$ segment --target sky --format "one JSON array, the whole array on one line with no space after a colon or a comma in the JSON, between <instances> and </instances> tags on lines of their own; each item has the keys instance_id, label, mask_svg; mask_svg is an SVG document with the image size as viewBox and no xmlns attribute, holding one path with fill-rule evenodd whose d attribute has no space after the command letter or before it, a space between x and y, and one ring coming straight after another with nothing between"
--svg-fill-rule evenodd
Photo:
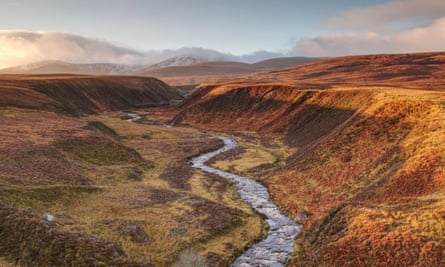
<instances>
[{"instance_id":1,"label":"sky","mask_svg":"<svg viewBox=\"0 0 445 267\"><path fill-rule=\"evenodd\" d=\"M61 60L77 63L108 62L126 64L151 64L177 55L191 55L214 59L235 60L250 62L278 56L306 56L317 57L383 53L396 53L445 50L445 1L441 0L347 0L314 0L310 1L286 0L96 0L0 0L0 68L45 60Z\"/></svg>"}]
</instances>

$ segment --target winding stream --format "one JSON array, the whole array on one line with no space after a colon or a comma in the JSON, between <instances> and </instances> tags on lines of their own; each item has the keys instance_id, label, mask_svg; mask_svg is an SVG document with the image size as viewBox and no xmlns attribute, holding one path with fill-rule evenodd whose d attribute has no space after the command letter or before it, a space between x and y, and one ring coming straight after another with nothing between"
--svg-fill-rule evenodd
<instances>
[{"instance_id":1,"label":"winding stream","mask_svg":"<svg viewBox=\"0 0 445 267\"><path fill-rule=\"evenodd\" d=\"M137 120L142 119L142 117L135 113L126 113L124 113L128 115L127 116L131 118L127 119L125 120L131 122L136 122Z\"/></svg>"},{"instance_id":2,"label":"winding stream","mask_svg":"<svg viewBox=\"0 0 445 267\"><path fill-rule=\"evenodd\" d=\"M270 200L268 191L263 185L247 177L237 175L207 166L205 162L216 155L237 147L236 141L230 138L218 136L224 143L223 147L217 150L197 156L190 160L191 165L204 171L218 175L234 181L243 200L254 208L258 212L266 216L266 220L270 227L267 238L255 244L246 251L233 262L232 266L236 267L253 266L284 266L290 257L293 250L293 245L296 235L300 232L301 226L283 214L275 204Z\"/></svg>"}]
</instances>

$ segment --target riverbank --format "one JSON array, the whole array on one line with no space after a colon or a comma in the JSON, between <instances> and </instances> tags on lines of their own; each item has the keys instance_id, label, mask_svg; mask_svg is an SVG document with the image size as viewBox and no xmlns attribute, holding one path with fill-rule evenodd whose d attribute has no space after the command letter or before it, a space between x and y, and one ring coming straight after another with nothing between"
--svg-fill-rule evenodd
<instances>
[{"instance_id":1,"label":"riverbank","mask_svg":"<svg viewBox=\"0 0 445 267\"><path fill-rule=\"evenodd\" d=\"M296 223L281 212L277 206L271 201L267 189L259 183L247 177L234 174L210 167L205 164L208 160L217 155L237 147L236 141L230 138L218 136L224 143L223 147L214 151L200 155L189 160L193 167L198 168L206 172L218 175L226 178L234 182L242 199L258 212L266 216L266 220L270 227L267 238L255 244L234 261L233 266L284 266L290 257L293 251L293 245L296 235L301 231L301 226Z\"/></svg>"}]
</instances>

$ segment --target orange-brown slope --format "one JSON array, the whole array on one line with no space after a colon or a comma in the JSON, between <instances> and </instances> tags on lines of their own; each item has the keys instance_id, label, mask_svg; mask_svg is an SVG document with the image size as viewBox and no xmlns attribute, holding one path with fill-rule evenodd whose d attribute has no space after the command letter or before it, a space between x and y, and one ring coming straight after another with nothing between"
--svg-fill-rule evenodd
<instances>
[{"instance_id":1,"label":"orange-brown slope","mask_svg":"<svg viewBox=\"0 0 445 267\"><path fill-rule=\"evenodd\" d=\"M313 141L329 132L352 116L361 105L366 102L371 93L367 90L339 91L301 91L289 86L268 85L260 86L233 88L218 87L214 88L203 88L194 93L192 97L183 105L183 110L175 119L176 123L183 122L199 127L230 131L255 131L268 134L274 134L284 137L288 144L303 146L310 141Z\"/></svg>"},{"instance_id":2,"label":"orange-brown slope","mask_svg":"<svg viewBox=\"0 0 445 267\"><path fill-rule=\"evenodd\" d=\"M339 86L398 86L406 88L422 89L427 90L444 90L445 76L445 52L437 52L433 53L423 53L376 55L371 55L340 57L313 62L289 68L266 73L261 73L247 77L241 78L237 80L240 84L277 83L278 82L304 89L313 88L321 89Z\"/></svg>"},{"instance_id":3,"label":"orange-brown slope","mask_svg":"<svg viewBox=\"0 0 445 267\"><path fill-rule=\"evenodd\" d=\"M172 101L179 100L183 98L163 82L154 78L114 76L86 76L64 75L26 76L14 75L0 76L0 105L5 106L12 106L28 108L36 108L54 111L61 111L72 114L80 114L102 112L100 111L167 105Z\"/></svg>"},{"instance_id":4,"label":"orange-brown slope","mask_svg":"<svg viewBox=\"0 0 445 267\"><path fill-rule=\"evenodd\" d=\"M268 187L274 200L294 216L304 212L310 216L305 223L306 228L298 240L299 249L291 262L291 266L445 266L445 243L442 237L445 232L445 147L442 140L445 135L445 94L441 92L400 89L400 87L440 89L440 75L436 75L433 82L421 75L395 74L389 70L398 66L400 60L391 64L389 59L386 77L381 71L378 81L391 87L370 87L368 82L361 88L358 76L370 78L373 74L366 71L351 72L351 83L345 85L333 84L334 89L318 90L300 90L291 86L278 84L288 84L286 80L276 79L275 84L243 84L237 81L203 87L192 95L182 107L182 111L176 118L176 122L187 123L201 128L231 131L247 130L274 135L297 149L295 154L288 158L286 167L276 172L260 178ZM439 64L442 54L413 54L408 61L422 62L439 72L444 64ZM407 55L376 56L377 65L383 64L386 58L403 58ZM318 83L325 88L331 87L329 78ZM364 68L360 62L354 63L347 58L352 67ZM313 78L307 78L300 81L311 83ZM340 63L346 58L329 61ZM410 87L409 80L414 82Z\"/></svg>"},{"instance_id":5,"label":"orange-brown slope","mask_svg":"<svg viewBox=\"0 0 445 267\"><path fill-rule=\"evenodd\" d=\"M292 265L301 266L443 266L445 262L445 243L442 237L445 230L444 218L445 206L445 197L444 146L440 140L445 136L443 94L431 94L416 91L408 93L402 90L392 89L375 94L371 105L367 105L346 127L333 134L313 149L298 157L291 157L286 168L276 173L267 182L274 198L295 215L303 211L312 215L306 223L307 228L298 241L300 248Z\"/></svg>"}]
</instances>

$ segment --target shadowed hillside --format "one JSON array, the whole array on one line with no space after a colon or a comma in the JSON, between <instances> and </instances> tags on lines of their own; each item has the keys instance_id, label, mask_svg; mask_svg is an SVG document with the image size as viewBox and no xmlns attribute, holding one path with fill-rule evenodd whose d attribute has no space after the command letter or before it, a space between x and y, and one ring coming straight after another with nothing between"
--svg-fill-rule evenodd
<instances>
[{"instance_id":1,"label":"shadowed hillside","mask_svg":"<svg viewBox=\"0 0 445 267\"><path fill-rule=\"evenodd\" d=\"M55 111L60 111L71 114L89 114L106 111L157 106L168 105L183 98L163 82L153 78L131 77L107 76L78 76L66 75L32 76L6 75L0 77L0 105L39 109Z\"/></svg>"}]
</instances>

